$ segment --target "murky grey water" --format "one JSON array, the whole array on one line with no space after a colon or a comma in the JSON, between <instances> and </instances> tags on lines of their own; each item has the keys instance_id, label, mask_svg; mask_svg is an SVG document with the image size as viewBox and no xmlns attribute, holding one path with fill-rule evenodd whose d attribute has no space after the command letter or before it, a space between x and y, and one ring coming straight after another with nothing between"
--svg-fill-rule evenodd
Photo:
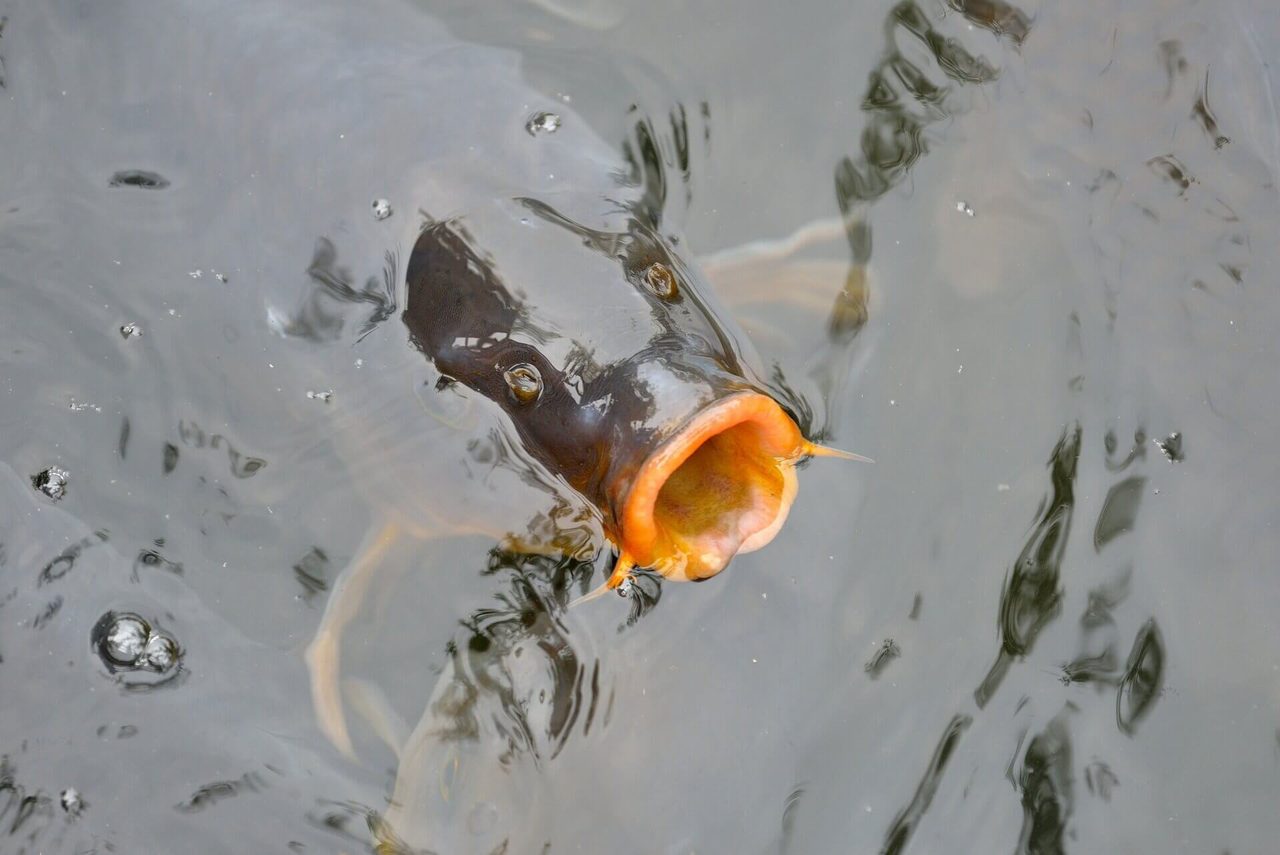
<instances>
[{"instance_id":1,"label":"murky grey water","mask_svg":"<svg viewBox=\"0 0 1280 855\"><path fill-rule=\"evenodd\" d=\"M1276 432L1280 429L1277 73L1280 15L1260 0L1006 5L971 2L758 4L751 11L681 3L361 4L358 10L322 3L0 3L0 852L367 851L379 834L442 853L1271 852L1280 833L1280 673ZM480 200L530 196L566 209L623 181L629 164L646 193L665 187L664 229L709 265L720 294L833 443L877 458L871 467L814 462L782 535L705 585L666 585L653 607L611 598L566 611L565 601L601 579L599 528L583 523L584 561L499 553L482 533L398 545L343 640L342 676L357 759L345 759L317 729L303 656L337 574L384 515L445 505L456 528L515 525L556 510L545 484L520 479L494 414L431 409L433 373L402 332L404 261L423 220ZM734 264L728 250L840 215L860 226L786 259ZM869 262L866 324L826 317L852 257ZM545 278L570 257L562 242L520 255Z\"/></svg>"}]
</instances>

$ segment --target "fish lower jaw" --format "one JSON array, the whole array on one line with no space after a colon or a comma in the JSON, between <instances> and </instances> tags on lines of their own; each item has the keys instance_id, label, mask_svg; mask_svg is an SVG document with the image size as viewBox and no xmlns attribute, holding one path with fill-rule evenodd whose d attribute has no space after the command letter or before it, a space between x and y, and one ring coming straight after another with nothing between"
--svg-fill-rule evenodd
<instances>
[{"instance_id":1,"label":"fish lower jaw","mask_svg":"<svg viewBox=\"0 0 1280 855\"><path fill-rule=\"evenodd\" d=\"M621 515L621 548L641 566L648 566L670 579L702 580L720 573L737 553L758 549L771 541L783 525L798 488L794 465L806 445L796 425L773 400L759 393L737 393L702 410L643 464L629 493Z\"/></svg>"}]
</instances>

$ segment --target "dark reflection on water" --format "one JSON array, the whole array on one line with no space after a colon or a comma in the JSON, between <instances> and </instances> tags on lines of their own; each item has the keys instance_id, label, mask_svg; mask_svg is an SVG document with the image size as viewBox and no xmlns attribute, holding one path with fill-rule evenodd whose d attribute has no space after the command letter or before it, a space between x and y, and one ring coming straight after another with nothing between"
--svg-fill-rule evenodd
<instances>
[{"instance_id":1,"label":"dark reflection on water","mask_svg":"<svg viewBox=\"0 0 1280 855\"><path fill-rule=\"evenodd\" d=\"M943 773L961 737L973 722L969 715L957 714L948 724L910 802L894 820L889 828L882 851L883 855L899 855L905 851L916 827L929 807L939 785Z\"/></svg>"},{"instance_id":2,"label":"dark reflection on water","mask_svg":"<svg viewBox=\"0 0 1280 855\"><path fill-rule=\"evenodd\" d=\"M1081 631L1080 649L1076 657L1063 667L1064 679L1069 682L1113 683L1119 666L1117 648L1117 631L1113 613L1128 595L1132 568L1127 568L1118 578L1089 591L1087 606L1080 619Z\"/></svg>"},{"instance_id":3,"label":"dark reflection on water","mask_svg":"<svg viewBox=\"0 0 1280 855\"><path fill-rule=\"evenodd\" d=\"M446 644L445 669L432 690L432 700L401 748L401 767L392 801L392 813L407 807L411 813L395 817L373 812L368 819L380 853L422 852L404 840L399 823L420 827L431 814L465 816L472 826L487 812L499 813L473 781L492 775L491 763L508 774L523 775L519 769L544 769L555 760L575 733L585 737L608 726L614 703L613 677L601 673L601 662L573 640L565 620L567 603L587 590L597 574L596 562L492 549L483 576L502 585L494 604L477 608L461 622L462 631ZM427 828L426 840L457 840L455 829ZM444 799L422 797L437 785ZM418 829L414 838L420 842L425 833Z\"/></svg>"},{"instance_id":4,"label":"dark reflection on water","mask_svg":"<svg viewBox=\"0 0 1280 855\"><path fill-rule=\"evenodd\" d=\"M1150 711L1152 705L1162 690L1165 661L1164 644L1158 627L1154 619L1150 619L1140 629L1134 641L1117 693L1116 714L1117 724L1124 733L1132 735L1138 724Z\"/></svg>"},{"instance_id":5,"label":"dark reflection on water","mask_svg":"<svg viewBox=\"0 0 1280 855\"><path fill-rule=\"evenodd\" d=\"M8 838L15 838L18 846L34 845L41 840L44 831L55 825L57 817L54 800L48 795L38 790L32 792L18 780L16 769L8 755L0 755L0 826Z\"/></svg>"},{"instance_id":6,"label":"dark reflection on water","mask_svg":"<svg viewBox=\"0 0 1280 855\"><path fill-rule=\"evenodd\" d=\"M1109 489L1095 525L1093 541L1095 549L1099 551L1116 537L1133 529L1146 484L1146 479L1141 477L1133 477L1118 482Z\"/></svg>"},{"instance_id":7,"label":"dark reflection on water","mask_svg":"<svg viewBox=\"0 0 1280 855\"><path fill-rule=\"evenodd\" d=\"M208 433L196 422L183 420L178 423L177 429L180 440L189 447L197 449L209 448L215 450L225 448L231 474L236 478L245 479L253 476L267 466L267 461L261 458L241 453L226 437L219 433ZM176 450L170 451L171 444L166 442L163 455L165 467L170 471L176 466L177 460Z\"/></svg>"},{"instance_id":8,"label":"dark reflection on water","mask_svg":"<svg viewBox=\"0 0 1280 855\"><path fill-rule=\"evenodd\" d=\"M331 573L331 563L326 552L320 546L313 546L293 567L295 578L303 589L303 598L308 602L312 602L317 594L328 590Z\"/></svg>"},{"instance_id":9,"label":"dark reflection on water","mask_svg":"<svg viewBox=\"0 0 1280 855\"><path fill-rule=\"evenodd\" d=\"M322 800L320 804L321 811L308 813L306 819L308 824L326 833L330 841L336 839L358 851L368 849L370 838L379 839L377 816L366 807L357 803ZM291 841L289 845L292 851L305 852L308 848L300 842ZM376 845L373 851L383 854Z\"/></svg>"},{"instance_id":10,"label":"dark reflection on water","mask_svg":"<svg viewBox=\"0 0 1280 855\"><path fill-rule=\"evenodd\" d=\"M164 539L158 539L155 543L155 548L145 548L140 551L134 562L131 581L140 581L140 573L149 571L153 569L180 575L184 572L183 564L179 561L174 561L166 558L157 549L164 546Z\"/></svg>"},{"instance_id":11,"label":"dark reflection on water","mask_svg":"<svg viewBox=\"0 0 1280 855\"><path fill-rule=\"evenodd\" d=\"M555 758L581 714L585 731L589 730L598 704L599 664L581 662L560 616L574 592L583 592L595 569L593 562L546 558L493 551L485 573L505 582L506 590L496 595L497 605L478 609L461 623L468 635L448 646L453 680L431 712L453 721L443 726L445 738L475 738L479 732L478 717L483 716L495 722L507 748L501 762L510 763L516 753L528 753L536 763ZM510 670L511 661L523 657L542 657L545 677L527 688L518 685ZM538 733L530 722L530 707L545 706L545 729Z\"/></svg>"},{"instance_id":12,"label":"dark reflection on water","mask_svg":"<svg viewBox=\"0 0 1280 855\"><path fill-rule=\"evenodd\" d=\"M851 257L850 269L827 319L827 345L812 358L810 372L825 400L833 401L843 395L856 338L867 322L869 291L866 272L872 253L871 205L905 180L918 160L928 151L926 128L966 111L969 95L954 93L955 86L988 84L998 78L998 70L984 57L970 53L948 30L949 21L940 30L914 0L896 3L884 21L885 45L882 57L872 71L860 106L866 118L857 155L842 157L835 169L835 197L842 215ZM1020 10L1001 1L969 3L953 0L952 6L970 20L1020 44L1029 32L1030 22ZM816 434L824 439L836 428L829 413ZM916 59L922 46L933 61L929 64Z\"/></svg>"},{"instance_id":13,"label":"dark reflection on water","mask_svg":"<svg viewBox=\"0 0 1280 855\"><path fill-rule=\"evenodd\" d=\"M690 182L690 133L687 111L683 104L678 104L668 116L669 131L659 134L651 117L640 118L634 123L630 136L622 142L622 153L631 171L626 179L628 184L643 188L640 199L633 208L650 228L659 229L662 214L667 208L669 190L667 176L668 170L675 169L681 180L679 185L684 191L683 203L687 205L692 199L692 188ZM704 133L710 135L710 108L704 102L702 109ZM636 112L634 105L631 112Z\"/></svg>"},{"instance_id":14,"label":"dark reflection on water","mask_svg":"<svg viewBox=\"0 0 1280 855\"><path fill-rule=\"evenodd\" d=\"M200 786L190 797L174 806L181 813L195 813L212 807L219 802L244 793L255 793L267 787L268 783L264 775L258 772L247 772L235 780L218 781Z\"/></svg>"},{"instance_id":15,"label":"dark reflection on water","mask_svg":"<svg viewBox=\"0 0 1280 855\"><path fill-rule=\"evenodd\" d=\"M1019 855L1060 855L1066 851L1065 831L1074 806L1071 738L1067 727L1068 717L1075 711L1069 706L1050 721L1046 727L1029 742L1018 778L1024 814L1023 824L1015 852Z\"/></svg>"},{"instance_id":16,"label":"dark reflection on water","mask_svg":"<svg viewBox=\"0 0 1280 855\"><path fill-rule=\"evenodd\" d=\"M295 313L282 328L283 334L303 338L317 343L336 341L343 332L347 307L365 305L371 306L358 321L357 338L367 335L380 323L391 317L396 311L396 293L398 278L398 259L392 251L385 252L385 265L381 277L369 276L362 289L355 289L352 272L338 263L336 246L330 238L322 237L317 240L315 251L306 272L312 284Z\"/></svg>"},{"instance_id":17,"label":"dark reflection on water","mask_svg":"<svg viewBox=\"0 0 1280 855\"><path fill-rule=\"evenodd\" d=\"M165 475L169 474L173 472L177 465L180 453L176 445L167 441L163 446L162 459L162 468ZM121 457L125 456L123 452L124 443L123 438L121 446L122 450Z\"/></svg>"},{"instance_id":18,"label":"dark reflection on water","mask_svg":"<svg viewBox=\"0 0 1280 855\"><path fill-rule=\"evenodd\" d=\"M106 531L99 531L92 537L85 537L64 549L41 569L35 583L38 588L59 581L73 570L84 551L105 542L109 539Z\"/></svg>"},{"instance_id":19,"label":"dark reflection on water","mask_svg":"<svg viewBox=\"0 0 1280 855\"><path fill-rule=\"evenodd\" d=\"M150 190L159 190L168 187L171 182L158 173L142 170L123 170L113 174L108 183L112 187L123 187Z\"/></svg>"},{"instance_id":20,"label":"dark reflection on water","mask_svg":"<svg viewBox=\"0 0 1280 855\"><path fill-rule=\"evenodd\" d=\"M948 80L957 83L986 83L996 79L997 71L984 59L970 54L960 42L935 27L919 5L908 0L895 5L885 22L887 50L871 74L862 105L870 120L863 131L858 159L845 157L836 168L836 198L845 217L853 215L855 207L878 199L903 180L917 160L927 152L924 129L964 108L962 104L947 100L953 95ZM937 66L921 68L897 42L907 36L926 47ZM858 245L870 239L854 234L850 236L857 259Z\"/></svg>"},{"instance_id":21,"label":"dark reflection on water","mask_svg":"<svg viewBox=\"0 0 1280 855\"><path fill-rule=\"evenodd\" d=\"M1075 505L1074 484L1080 452L1082 429L1078 424L1065 430L1055 446L1048 462L1052 491L1042 502L1040 518L1010 571L1001 594L999 617L1001 648L994 665L973 696L979 707L984 707L1000 685L1012 663L1029 652L1039 634L1060 612L1063 594L1059 584L1062 560L1066 547Z\"/></svg>"},{"instance_id":22,"label":"dark reflection on water","mask_svg":"<svg viewBox=\"0 0 1280 855\"><path fill-rule=\"evenodd\" d=\"M888 665L901 654L901 648L891 639L886 639L864 667L864 671L873 679L878 678Z\"/></svg>"},{"instance_id":23,"label":"dark reflection on water","mask_svg":"<svg viewBox=\"0 0 1280 855\"><path fill-rule=\"evenodd\" d=\"M1203 81L1197 89L1196 98L1192 108L1192 115L1202 127L1207 135L1213 142L1215 148L1220 149L1232 141L1222 133L1215 116L1208 103L1208 93L1210 78L1210 72L1206 68Z\"/></svg>"},{"instance_id":24,"label":"dark reflection on water","mask_svg":"<svg viewBox=\"0 0 1280 855\"><path fill-rule=\"evenodd\" d=\"M1094 760L1085 767L1085 783L1089 793L1100 798L1105 802L1109 802L1114 788L1119 784L1118 779L1105 762Z\"/></svg>"},{"instance_id":25,"label":"dark reflection on water","mask_svg":"<svg viewBox=\"0 0 1280 855\"><path fill-rule=\"evenodd\" d=\"M1104 445L1107 455L1106 465L1109 471L1116 472L1123 471L1136 460L1144 459L1147 452L1145 431L1139 429L1134 435L1133 444L1126 456L1118 460L1114 459L1119 446L1114 430L1108 430L1104 437Z\"/></svg>"}]
</instances>

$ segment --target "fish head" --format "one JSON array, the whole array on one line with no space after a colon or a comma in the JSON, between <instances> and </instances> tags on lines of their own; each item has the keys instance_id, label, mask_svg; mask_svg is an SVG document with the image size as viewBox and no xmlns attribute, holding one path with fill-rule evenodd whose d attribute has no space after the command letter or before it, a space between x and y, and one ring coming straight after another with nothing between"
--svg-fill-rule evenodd
<instances>
[{"instance_id":1,"label":"fish head","mask_svg":"<svg viewBox=\"0 0 1280 855\"><path fill-rule=\"evenodd\" d=\"M640 219L621 215L590 226L569 218L542 202L517 198L425 226L408 262L406 307L402 316L414 344L448 377L486 397L506 412L523 448L599 510L607 533L627 559L672 579L702 580L721 572L735 554L765 546L781 528L796 492L795 463L811 450L794 419L767 392L744 334L718 306L693 265L679 253L677 243Z\"/></svg>"}]
</instances>

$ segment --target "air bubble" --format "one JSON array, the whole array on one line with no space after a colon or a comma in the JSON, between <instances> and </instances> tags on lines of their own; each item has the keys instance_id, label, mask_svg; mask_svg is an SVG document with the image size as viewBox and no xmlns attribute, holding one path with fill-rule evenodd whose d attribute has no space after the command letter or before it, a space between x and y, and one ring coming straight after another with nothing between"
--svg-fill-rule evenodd
<instances>
[{"instance_id":1,"label":"air bubble","mask_svg":"<svg viewBox=\"0 0 1280 855\"><path fill-rule=\"evenodd\" d=\"M133 667L147 649L150 632L150 628L144 620L136 615L123 614L115 616L108 626L101 645L101 652L109 660L109 664L122 667Z\"/></svg>"},{"instance_id":2,"label":"air bubble","mask_svg":"<svg viewBox=\"0 0 1280 855\"><path fill-rule=\"evenodd\" d=\"M328 404L331 400L334 394L333 389L321 391L308 390L306 394L307 398L320 401L323 403Z\"/></svg>"},{"instance_id":3,"label":"air bubble","mask_svg":"<svg viewBox=\"0 0 1280 855\"><path fill-rule=\"evenodd\" d=\"M956 210L959 212L971 217L975 216L975 211L968 203L962 200L956 203Z\"/></svg>"},{"instance_id":4,"label":"air bubble","mask_svg":"<svg viewBox=\"0 0 1280 855\"><path fill-rule=\"evenodd\" d=\"M380 221L385 220L392 216L393 210L389 200L383 198L379 198L374 200L372 204L373 214L376 220Z\"/></svg>"},{"instance_id":5,"label":"air bubble","mask_svg":"<svg viewBox=\"0 0 1280 855\"><path fill-rule=\"evenodd\" d=\"M58 501L65 496L70 473L56 466L52 466L32 478L33 486L53 501Z\"/></svg>"},{"instance_id":6,"label":"air bubble","mask_svg":"<svg viewBox=\"0 0 1280 855\"><path fill-rule=\"evenodd\" d=\"M120 333L125 340L142 335L142 328L136 323L131 322L123 325L119 328Z\"/></svg>"},{"instance_id":7,"label":"air bubble","mask_svg":"<svg viewBox=\"0 0 1280 855\"><path fill-rule=\"evenodd\" d=\"M189 277L193 279L200 279L203 275L203 269L196 269L188 272Z\"/></svg>"},{"instance_id":8,"label":"air bubble","mask_svg":"<svg viewBox=\"0 0 1280 855\"><path fill-rule=\"evenodd\" d=\"M561 125L561 119L558 114L544 111L533 114L526 124L527 133L534 135L555 133Z\"/></svg>"},{"instance_id":9,"label":"air bubble","mask_svg":"<svg viewBox=\"0 0 1280 855\"><path fill-rule=\"evenodd\" d=\"M147 640L139 665L159 673L163 673L171 670L178 660L179 652L177 644L172 638L160 633L151 635Z\"/></svg>"},{"instance_id":10,"label":"air bubble","mask_svg":"<svg viewBox=\"0 0 1280 855\"><path fill-rule=\"evenodd\" d=\"M211 271L213 275L220 283L225 284L229 283L229 277L225 274L215 270Z\"/></svg>"}]
</instances>

